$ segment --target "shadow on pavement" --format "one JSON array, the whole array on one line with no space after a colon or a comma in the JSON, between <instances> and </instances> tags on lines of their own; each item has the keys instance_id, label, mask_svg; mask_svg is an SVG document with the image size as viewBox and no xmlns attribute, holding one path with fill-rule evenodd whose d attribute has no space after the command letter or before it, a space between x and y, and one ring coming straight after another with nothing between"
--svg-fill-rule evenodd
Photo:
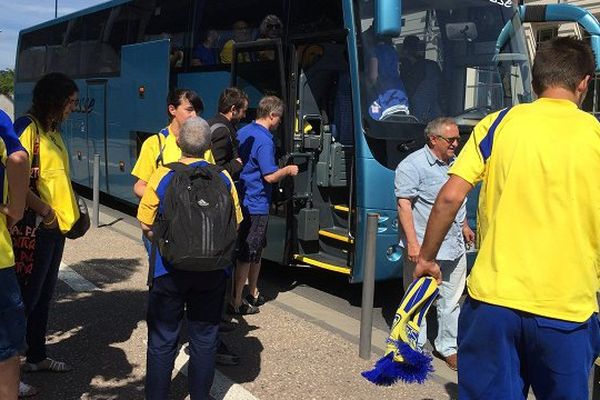
<instances>
[{"instance_id":1,"label":"shadow on pavement","mask_svg":"<svg viewBox=\"0 0 600 400\"><path fill-rule=\"evenodd\" d=\"M126 290L111 290L105 286L112 283L127 280L139 266L139 259L93 259L69 266L92 281L100 290L88 292L74 292L61 281L57 284L55 301L51 305L48 332L48 356L65 361L72 365L75 370L62 374L46 372L23 374L24 380L38 387L41 393L36 398L51 399L143 399L143 375L145 359L145 353L140 351L131 354L129 340L145 318L146 301L147 295L145 288ZM139 348L145 350L145 344L138 344ZM145 341L145 334L138 333ZM129 360L124 348L128 348Z\"/></svg>"}]
</instances>

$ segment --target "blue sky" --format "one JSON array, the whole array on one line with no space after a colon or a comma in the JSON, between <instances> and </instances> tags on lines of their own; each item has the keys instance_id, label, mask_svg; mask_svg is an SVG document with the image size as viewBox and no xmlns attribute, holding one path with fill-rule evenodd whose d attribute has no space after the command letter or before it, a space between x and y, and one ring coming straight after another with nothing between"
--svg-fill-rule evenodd
<instances>
[{"instance_id":1,"label":"blue sky","mask_svg":"<svg viewBox=\"0 0 600 400\"><path fill-rule=\"evenodd\" d=\"M14 68L16 48L18 39L18 34L20 30L49 20L54 18L55 6L55 0L0 0L0 69L10 68ZM58 17L104 2L97 0L58 0Z\"/></svg>"}]
</instances>

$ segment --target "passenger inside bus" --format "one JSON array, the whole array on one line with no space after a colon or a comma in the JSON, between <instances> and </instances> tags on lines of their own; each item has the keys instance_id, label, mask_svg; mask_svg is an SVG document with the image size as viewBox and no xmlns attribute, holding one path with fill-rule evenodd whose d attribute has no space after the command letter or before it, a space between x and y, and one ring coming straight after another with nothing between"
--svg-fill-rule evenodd
<instances>
[{"instance_id":1,"label":"passenger inside bus","mask_svg":"<svg viewBox=\"0 0 600 400\"><path fill-rule=\"evenodd\" d=\"M283 30L283 25L280 19L275 15L271 14L266 16L262 21L259 27L259 35L257 40L271 39L275 39L280 38ZM273 61L275 57L273 50L260 50L257 55L258 61Z\"/></svg>"},{"instance_id":2,"label":"passenger inside bus","mask_svg":"<svg viewBox=\"0 0 600 400\"><path fill-rule=\"evenodd\" d=\"M217 31L213 29L208 29L202 33L200 42L193 51L191 63L192 66L204 66L217 64L217 44L219 39L219 35Z\"/></svg>"},{"instance_id":3,"label":"passenger inside bus","mask_svg":"<svg viewBox=\"0 0 600 400\"><path fill-rule=\"evenodd\" d=\"M401 76L406 88L406 92L410 103L410 108L411 114L418 118L420 122L426 123L442 115L439 100L439 88L441 84L442 78L441 70L436 62L425 58L425 43L413 34L405 37L401 50L400 63Z\"/></svg>"},{"instance_id":4,"label":"passenger inside bus","mask_svg":"<svg viewBox=\"0 0 600 400\"><path fill-rule=\"evenodd\" d=\"M369 106L369 113L372 118L376 120L381 120L386 119L393 115L409 115L409 103L405 87L400 76L398 69L399 61L397 53L390 39L383 36L378 36L377 42L369 56L367 66L367 84L372 94Z\"/></svg>"},{"instance_id":5,"label":"passenger inside bus","mask_svg":"<svg viewBox=\"0 0 600 400\"><path fill-rule=\"evenodd\" d=\"M220 53L220 62L224 64L231 64L233 51L233 47L234 43L245 42L252 40L251 29L245 21L239 20L234 23L232 27L233 31L232 38L225 43ZM247 62L251 62L249 55L245 53L238 56L238 61Z\"/></svg>"}]
</instances>

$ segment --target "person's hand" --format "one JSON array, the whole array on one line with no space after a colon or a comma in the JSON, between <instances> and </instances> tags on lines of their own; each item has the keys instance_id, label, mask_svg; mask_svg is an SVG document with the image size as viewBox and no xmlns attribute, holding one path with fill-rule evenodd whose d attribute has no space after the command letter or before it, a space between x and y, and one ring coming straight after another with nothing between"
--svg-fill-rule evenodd
<instances>
[{"instance_id":1,"label":"person's hand","mask_svg":"<svg viewBox=\"0 0 600 400\"><path fill-rule=\"evenodd\" d=\"M420 252L420 245L417 243L408 243L407 246L407 252L408 260L414 263L416 263Z\"/></svg>"},{"instance_id":2,"label":"person's hand","mask_svg":"<svg viewBox=\"0 0 600 400\"><path fill-rule=\"evenodd\" d=\"M299 170L297 165L289 165L285 168L287 168L288 175L292 176L296 176L297 175Z\"/></svg>"},{"instance_id":3,"label":"person's hand","mask_svg":"<svg viewBox=\"0 0 600 400\"><path fill-rule=\"evenodd\" d=\"M57 216L54 210L52 209L51 208L47 215L43 218L42 222L45 229L54 229L58 228L58 221Z\"/></svg>"},{"instance_id":4,"label":"person's hand","mask_svg":"<svg viewBox=\"0 0 600 400\"><path fill-rule=\"evenodd\" d=\"M240 159L239 157L235 159L239 164L243 164L241 158Z\"/></svg>"},{"instance_id":5,"label":"person's hand","mask_svg":"<svg viewBox=\"0 0 600 400\"><path fill-rule=\"evenodd\" d=\"M427 261L419 257L417 260L413 274L413 279L419 278L423 276L431 276L437 281L438 285L442 283L442 274L439 265L435 260Z\"/></svg>"},{"instance_id":6,"label":"person's hand","mask_svg":"<svg viewBox=\"0 0 600 400\"><path fill-rule=\"evenodd\" d=\"M471 248L475 243L475 234L471 228L466 224L463 227L462 231L467 249Z\"/></svg>"}]
</instances>

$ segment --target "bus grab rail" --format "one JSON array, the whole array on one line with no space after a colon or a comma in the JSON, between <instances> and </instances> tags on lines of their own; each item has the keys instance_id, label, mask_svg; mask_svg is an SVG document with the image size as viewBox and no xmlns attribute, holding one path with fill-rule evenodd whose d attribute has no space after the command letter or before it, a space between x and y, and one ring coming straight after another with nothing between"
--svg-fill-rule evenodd
<instances>
[{"instance_id":1,"label":"bus grab rail","mask_svg":"<svg viewBox=\"0 0 600 400\"><path fill-rule=\"evenodd\" d=\"M591 12L570 4L562 4L534 5L523 5L519 6L519 13L522 22L558 22L562 21L567 22L575 22L582 26L590 35L591 45L594 52L596 71L600 71L600 24ZM509 20L502 29L496 43L496 54L499 54L511 35L515 32L512 20Z\"/></svg>"}]
</instances>

